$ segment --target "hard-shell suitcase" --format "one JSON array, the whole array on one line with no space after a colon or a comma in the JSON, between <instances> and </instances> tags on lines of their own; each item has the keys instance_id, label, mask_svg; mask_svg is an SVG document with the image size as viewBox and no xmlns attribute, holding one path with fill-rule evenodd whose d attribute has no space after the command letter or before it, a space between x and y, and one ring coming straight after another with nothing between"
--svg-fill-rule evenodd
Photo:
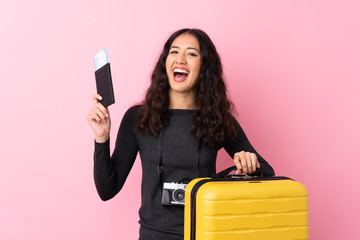
<instances>
[{"instance_id":1,"label":"hard-shell suitcase","mask_svg":"<svg viewBox=\"0 0 360 240\"><path fill-rule=\"evenodd\" d=\"M305 187L301 184L289 178L283 177L272 177L268 178L260 177L237 177L233 176L224 178L198 178L191 181L186 187L185 196L184 240L230 240L234 239L255 240L269 240L308 239L308 193Z\"/></svg>"}]
</instances>

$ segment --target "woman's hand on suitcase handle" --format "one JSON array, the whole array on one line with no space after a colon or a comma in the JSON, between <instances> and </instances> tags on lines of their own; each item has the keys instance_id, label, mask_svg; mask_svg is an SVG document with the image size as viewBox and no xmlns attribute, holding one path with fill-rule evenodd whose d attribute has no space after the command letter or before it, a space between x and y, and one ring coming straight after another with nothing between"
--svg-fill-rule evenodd
<instances>
[{"instance_id":1,"label":"woman's hand on suitcase handle","mask_svg":"<svg viewBox=\"0 0 360 240\"><path fill-rule=\"evenodd\" d=\"M235 153L234 158L234 162L237 168L235 174L245 173L246 174L251 174L255 172L257 168L260 168L260 165L257 159L257 158L256 154L249 152L242 151L240 152Z\"/></svg>"},{"instance_id":2,"label":"woman's hand on suitcase handle","mask_svg":"<svg viewBox=\"0 0 360 240\"><path fill-rule=\"evenodd\" d=\"M93 108L90 112L87 117L87 119L95 134L95 141L99 143L101 143L105 142L109 139L111 123L109 112L107 108L106 108L98 101L102 99L102 97L98 94L96 94L92 96L92 98L94 103L94 107Z\"/></svg>"}]
</instances>

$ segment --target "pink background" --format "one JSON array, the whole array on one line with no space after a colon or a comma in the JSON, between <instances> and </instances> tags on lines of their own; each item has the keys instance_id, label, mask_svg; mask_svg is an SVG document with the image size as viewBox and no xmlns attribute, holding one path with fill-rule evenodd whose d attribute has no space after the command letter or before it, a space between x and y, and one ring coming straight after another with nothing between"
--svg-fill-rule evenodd
<instances>
[{"instance_id":1,"label":"pink background","mask_svg":"<svg viewBox=\"0 0 360 240\"><path fill-rule=\"evenodd\" d=\"M0 79L1 83L0 152L0 240L38 239L108 239L136 239L138 235L138 209L140 202L140 162L138 158L122 191L112 200L103 203L97 195L92 176L93 134L85 118L92 107L91 95L95 93L93 56L103 48L109 52L117 104L111 106L113 141L122 117L127 108L141 100L148 85L151 71L165 41L172 32L184 27L196 27L205 30L213 40L221 56L230 95L238 110L238 119L254 146L274 167L277 174L292 177L306 186L310 196L310 239L360 239L358 228L360 212L359 180L360 98L359 1L331 1L247 0L221 1L213 0L191 1L92 1L0 0ZM222 152L219 156L219 170L231 164L231 158Z\"/></svg>"}]
</instances>

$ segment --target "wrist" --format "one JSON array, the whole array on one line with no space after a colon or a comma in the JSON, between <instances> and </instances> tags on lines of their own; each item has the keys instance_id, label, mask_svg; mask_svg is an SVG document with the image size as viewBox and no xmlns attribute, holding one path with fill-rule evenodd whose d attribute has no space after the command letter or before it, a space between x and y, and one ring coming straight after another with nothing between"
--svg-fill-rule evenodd
<instances>
[{"instance_id":1,"label":"wrist","mask_svg":"<svg viewBox=\"0 0 360 240\"><path fill-rule=\"evenodd\" d=\"M108 142L109 136L102 136L104 137L95 136L95 142L100 143L105 143L107 140Z\"/></svg>"}]
</instances>

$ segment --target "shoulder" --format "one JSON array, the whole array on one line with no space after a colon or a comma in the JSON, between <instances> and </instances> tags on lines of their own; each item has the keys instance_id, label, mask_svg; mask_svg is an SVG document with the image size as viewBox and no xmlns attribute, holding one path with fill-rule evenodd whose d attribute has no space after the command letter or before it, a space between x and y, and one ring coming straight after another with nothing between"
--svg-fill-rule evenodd
<instances>
[{"instance_id":1,"label":"shoulder","mask_svg":"<svg viewBox=\"0 0 360 240\"><path fill-rule=\"evenodd\" d=\"M134 127L137 123L138 117L138 112L141 106L142 105L135 105L131 107L125 112L125 113L122 120L122 123L128 125L126 126L130 126Z\"/></svg>"},{"instance_id":2,"label":"shoulder","mask_svg":"<svg viewBox=\"0 0 360 240\"><path fill-rule=\"evenodd\" d=\"M236 117L236 115L235 117L232 113L231 115L232 121L237 131L239 127L240 128L241 128L240 124Z\"/></svg>"},{"instance_id":3,"label":"shoulder","mask_svg":"<svg viewBox=\"0 0 360 240\"><path fill-rule=\"evenodd\" d=\"M136 117L138 114L138 112L142 105L135 105L133 106L132 106L126 111L124 116L131 116Z\"/></svg>"}]
</instances>

